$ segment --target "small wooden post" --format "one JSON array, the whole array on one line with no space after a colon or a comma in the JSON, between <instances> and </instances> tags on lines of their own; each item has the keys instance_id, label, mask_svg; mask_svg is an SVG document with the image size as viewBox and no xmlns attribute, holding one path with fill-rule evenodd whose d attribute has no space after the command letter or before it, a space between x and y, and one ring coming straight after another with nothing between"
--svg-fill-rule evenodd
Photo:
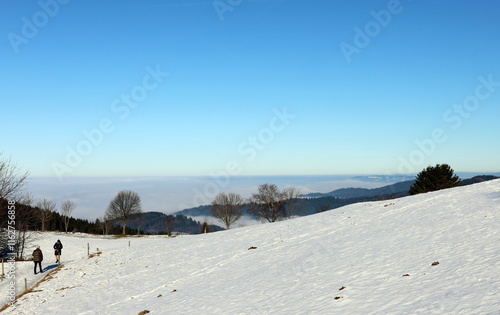
<instances>
[{"instance_id":1,"label":"small wooden post","mask_svg":"<svg viewBox=\"0 0 500 315\"><path fill-rule=\"evenodd\" d=\"M28 290L27 282L27 278L23 279L25 280L25 290Z\"/></svg>"},{"instance_id":2,"label":"small wooden post","mask_svg":"<svg viewBox=\"0 0 500 315\"><path fill-rule=\"evenodd\" d=\"M130 248L130 241L129 239L128 245Z\"/></svg>"},{"instance_id":3,"label":"small wooden post","mask_svg":"<svg viewBox=\"0 0 500 315\"><path fill-rule=\"evenodd\" d=\"M88 255L87 253L88 257L90 254L90 245L91 244L87 243L87 251Z\"/></svg>"},{"instance_id":4,"label":"small wooden post","mask_svg":"<svg viewBox=\"0 0 500 315\"><path fill-rule=\"evenodd\" d=\"M4 272L4 259L2 259L2 275L6 274Z\"/></svg>"}]
</instances>

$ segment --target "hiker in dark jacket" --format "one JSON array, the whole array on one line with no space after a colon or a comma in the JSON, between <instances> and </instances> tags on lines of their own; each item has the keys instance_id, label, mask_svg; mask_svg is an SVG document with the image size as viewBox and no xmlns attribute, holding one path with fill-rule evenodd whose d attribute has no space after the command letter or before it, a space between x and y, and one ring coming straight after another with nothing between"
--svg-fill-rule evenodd
<instances>
[{"instance_id":1,"label":"hiker in dark jacket","mask_svg":"<svg viewBox=\"0 0 500 315\"><path fill-rule=\"evenodd\" d=\"M40 272L41 274L43 271L41 265L42 260L43 262L43 254L40 248L40 246L37 246L35 250L33 252L34 270L34 274L36 275L37 273L36 268L38 264Z\"/></svg>"},{"instance_id":2,"label":"hiker in dark jacket","mask_svg":"<svg viewBox=\"0 0 500 315\"><path fill-rule=\"evenodd\" d=\"M53 247L55 250L56 263L60 264L60 259L61 253L63 246L60 240L57 240Z\"/></svg>"}]
</instances>

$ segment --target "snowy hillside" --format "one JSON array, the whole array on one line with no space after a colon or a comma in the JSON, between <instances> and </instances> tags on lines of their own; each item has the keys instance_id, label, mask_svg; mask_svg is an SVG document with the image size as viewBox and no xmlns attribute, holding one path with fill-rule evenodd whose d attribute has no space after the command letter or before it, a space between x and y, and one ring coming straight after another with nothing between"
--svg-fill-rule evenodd
<instances>
[{"instance_id":1,"label":"snowy hillside","mask_svg":"<svg viewBox=\"0 0 500 315\"><path fill-rule=\"evenodd\" d=\"M62 260L64 267L50 279L19 299L16 309L10 307L3 313L10 314L135 314L147 310L154 314L500 314L500 219L500 179L489 182L387 201L356 204L315 215L271 224L257 225L211 234L173 238L123 238L119 239L89 238L73 235L44 234L39 242L45 255L44 268L54 263L52 245L59 237L64 245ZM32 276L32 262L18 264L17 278L19 290L24 287L24 276L32 283L41 276ZM102 255L87 259L87 242L94 252L98 247ZM6 280L0 286L1 292L7 292Z\"/></svg>"}]
</instances>

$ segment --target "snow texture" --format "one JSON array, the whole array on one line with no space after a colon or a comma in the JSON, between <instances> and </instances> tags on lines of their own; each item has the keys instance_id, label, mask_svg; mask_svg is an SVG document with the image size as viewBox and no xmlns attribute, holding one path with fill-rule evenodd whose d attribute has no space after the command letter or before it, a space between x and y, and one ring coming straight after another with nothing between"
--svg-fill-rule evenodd
<instances>
[{"instance_id":1,"label":"snow texture","mask_svg":"<svg viewBox=\"0 0 500 315\"><path fill-rule=\"evenodd\" d=\"M54 268L53 245L60 238L64 246L62 257L63 268L36 288L36 292L29 293L20 298L15 305L5 310L5 314L133 314L146 310L154 314L500 314L500 239L499 235L500 179L484 183L386 201L361 203L306 217L269 224L262 224L204 235L171 238L159 237L108 238L75 234L42 233L38 242L44 252L43 268ZM16 277L19 291L24 288L24 277L32 284L44 275L33 276L33 262L17 263ZM2 302L6 302L8 280L0 283ZM101 255L87 259L87 242L93 252L102 251Z\"/></svg>"}]
</instances>

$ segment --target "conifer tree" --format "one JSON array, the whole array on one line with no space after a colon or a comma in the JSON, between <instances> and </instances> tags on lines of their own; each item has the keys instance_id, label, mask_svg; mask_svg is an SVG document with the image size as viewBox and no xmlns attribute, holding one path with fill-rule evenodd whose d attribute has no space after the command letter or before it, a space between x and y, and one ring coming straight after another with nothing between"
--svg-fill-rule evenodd
<instances>
[{"instance_id":1,"label":"conifer tree","mask_svg":"<svg viewBox=\"0 0 500 315\"><path fill-rule=\"evenodd\" d=\"M435 166L429 166L418 174L417 174L415 183L410 187L409 193L412 195L445 189L455 187L461 185L459 176L455 175L453 169L447 164L438 164Z\"/></svg>"}]
</instances>

